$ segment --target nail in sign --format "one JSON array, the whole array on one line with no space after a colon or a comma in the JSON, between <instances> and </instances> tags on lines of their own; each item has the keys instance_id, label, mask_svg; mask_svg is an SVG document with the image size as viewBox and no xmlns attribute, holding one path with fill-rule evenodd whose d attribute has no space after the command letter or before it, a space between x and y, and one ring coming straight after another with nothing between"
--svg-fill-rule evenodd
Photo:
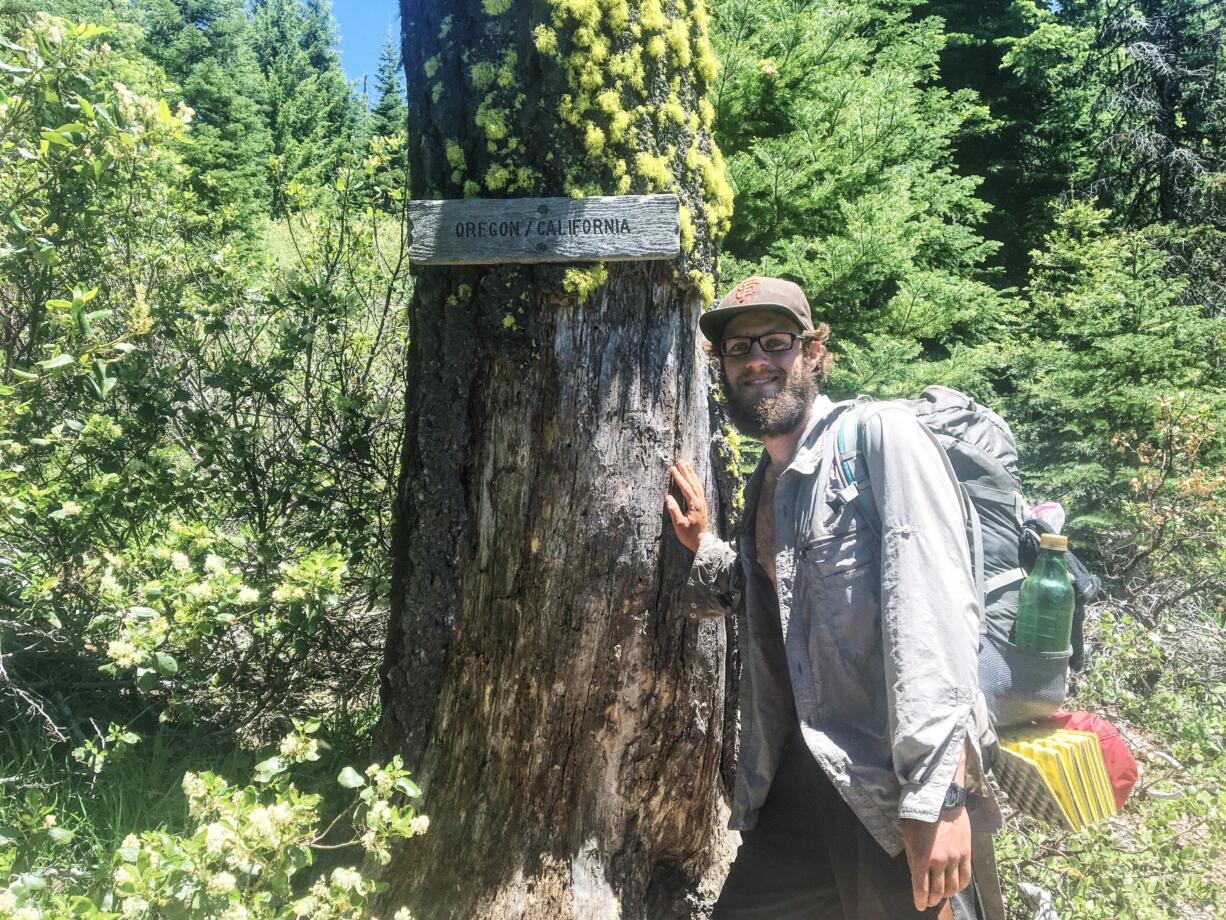
<instances>
[{"instance_id":1,"label":"nail in sign","mask_svg":"<svg viewBox=\"0 0 1226 920\"><path fill-rule=\"evenodd\" d=\"M410 261L420 264L477 264L645 260L676 258L679 254L679 203L676 195L615 196L502 199L419 200L410 201L411 242Z\"/></svg>"}]
</instances>

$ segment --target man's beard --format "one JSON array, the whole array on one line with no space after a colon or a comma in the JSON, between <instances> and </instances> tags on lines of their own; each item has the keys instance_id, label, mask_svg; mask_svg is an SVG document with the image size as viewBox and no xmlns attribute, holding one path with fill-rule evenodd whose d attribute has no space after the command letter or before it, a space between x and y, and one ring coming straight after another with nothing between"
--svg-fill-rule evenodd
<instances>
[{"instance_id":1,"label":"man's beard","mask_svg":"<svg viewBox=\"0 0 1226 920\"><path fill-rule=\"evenodd\" d=\"M730 382L725 369L721 366L721 387L724 397L724 407L732 423L741 433L758 439L786 434L791 431L804 420L818 392L818 386L813 367L801 355L792 365L777 393L767 396L748 392Z\"/></svg>"}]
</instances>

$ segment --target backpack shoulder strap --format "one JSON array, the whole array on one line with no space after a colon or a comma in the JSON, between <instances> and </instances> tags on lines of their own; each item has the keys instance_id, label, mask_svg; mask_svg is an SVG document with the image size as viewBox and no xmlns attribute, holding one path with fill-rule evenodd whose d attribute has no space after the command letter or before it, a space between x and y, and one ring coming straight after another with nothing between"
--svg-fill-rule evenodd
<instances>
[{"instance_id":1,"label":"backpack shoulder strap","mask_svg":"<svg viewBox=\"0 0 1226 920\"><path fill-rule=\"evenodd\" d=\"M870 487L867 464L859 462L860 427L866 403L857 403L841 415L835 435L836 469L841 487L838 497L843 504L855 502L862 512L865 520L877 538L881 535L880 517Z\"/></svg>"},{"instance_id":2,"label":"backpack shoulder strap","mask_svg":"<svg viewBox=\"0 0 1226 920\"><path fill-rule=\"evenodd\" d=\"M894 403L869 403L861 402L853 406L842 414L835 434L836 468L842 488L839 494L840 502L857 504L875 537L880 538L882 529L880 515L873 496L867 464L861 461L860 428L865 418ZM982 526L977 509L965 484L958 479L956 484L962 508L976 589L980 619L980 633L986 631L984 573L985 567ZM939 450L945 451L921 419L921 424Z\"/></svg>"}]
</instances>

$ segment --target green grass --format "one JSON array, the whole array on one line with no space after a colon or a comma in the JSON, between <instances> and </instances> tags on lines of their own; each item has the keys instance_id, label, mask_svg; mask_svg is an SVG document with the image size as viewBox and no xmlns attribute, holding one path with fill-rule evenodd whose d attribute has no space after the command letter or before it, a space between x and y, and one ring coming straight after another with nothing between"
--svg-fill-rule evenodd
<instances>
[{"instance_id":1,"label":"green grass","mask_svg":"<svg viewBox=\"0 0 1226 920\"><path fill-rule=\"evenodd\" d=\"M1036 883L1053 894L1053 906L1061 918L1201 919L1221 916L1226 906L1226 718L1224 671L1226 647L1216 626L1192 619L1170 618L1160 630L1147 630L1117 611L1107 609L1092 628L1093 654L1070 707L1091 710L1108 717L1129 735L1143 774L1124 809L1114 818L1074 834L1050 828L1024 816L1014 816L996 841L1003 881L1014 915L1029 917L1018 896L1017 882Z\"/></svg>"},{"instance_id":2,"label":"green grass","mask_svg":"<svg viewBox=\"0 0 1226 920\"><path fill-rule=\"evenodd\" d=\"M91 876L99 866L106 871L119 844L127 834L149 829L179 830L187 824L186 803L180 787L184 771L212 770L229 775L246 775L254 761L254 753L210 741L202 736L164 727L124 752L96 775L70 758L68 745L51 745L36 729L9 726L0 740L0 774L7 778L0 809L0 831L9 841L0 852L0 873L55 868L59 874L71 868ZM71 841L56 841L49 833L45 817L52 816L56 826L72 833Z\"/></svg>"},{"instance_id":3,"label":"green grass","mask_svg":"<svg viewBox=\"0 0 1226 920\"><path fill-rule=\"evenodd\" d=\"M0 735L0 844L0 878L36 871L52 882L72 879L78 891L82 880L108 878L120 843L129 835L155 829L177 834L191 826L181 785L184 773L212 771L240 784L248 781L255 766L276 744L244 746L231 737L219 739L201 731L163 725L107 763L101 773L96 775L70 757L70 745L52 745L44 734L32 726L9 725ZM321 727L321 759L295 769L299 788L323 794L324 826L345 807L351 797L335 783L338 772L348 764L361 770L370 760L370 735L379 715L376 706L347 710ZM341 821L331 836L344 836L351 829Z\"/></svg>"}]
</instances>

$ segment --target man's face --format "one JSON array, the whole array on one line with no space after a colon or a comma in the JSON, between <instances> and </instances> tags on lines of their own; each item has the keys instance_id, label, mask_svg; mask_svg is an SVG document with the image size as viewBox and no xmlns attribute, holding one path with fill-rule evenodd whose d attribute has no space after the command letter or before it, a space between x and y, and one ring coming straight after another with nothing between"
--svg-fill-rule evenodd
<instances>
[{"instance_id":1,"label":"man's face","mask_svg":"<svg viewBox=\"0 0 1226 920\"><path fill-rule=\"evenodd\" d=\"M821 344L811 343L808 347L798 339L791 349L781 352L765 352L759 342L753 343L747 355L721 357L721 384L729 417L738 430L752 437L761 438L787 434L805 421L809 407L818 393L814 363L821 352ZM723 338L764 335L773 332L799 332L799 326L783 317L769 312L753 312L739 315L731 320L724 329Z\"/></svg>"}]
</instances>

